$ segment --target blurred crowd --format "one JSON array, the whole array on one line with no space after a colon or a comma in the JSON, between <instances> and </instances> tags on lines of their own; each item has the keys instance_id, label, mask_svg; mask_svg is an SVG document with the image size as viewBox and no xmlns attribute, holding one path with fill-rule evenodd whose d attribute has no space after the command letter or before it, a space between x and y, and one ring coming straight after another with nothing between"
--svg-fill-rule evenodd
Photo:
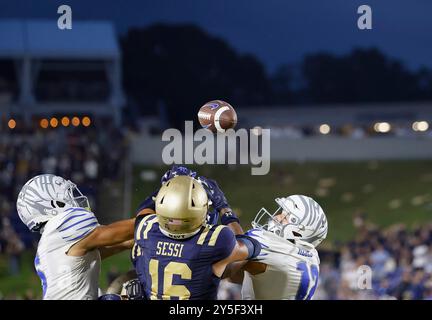
<instances>
[{"instance_id":1,"label":"blurred crowd","mask_svg":"<svg viewBox=\"0 0 432 320\"><path fill-rule=\"evenodd\" d=\"M354 218L354 224L357 230L355 239L342 245L336 250L332 252L323 251L320 275L320 283L315 295L315 299L386 299L427 300L432 299L432 224L424 225L409 231L405 225L399 224L382 229L368 222L361 214Z\"/></svg>"},{"instance_id":2,"label":"blurred crowd","mask_svg":"<svg viewBox=\"0 0 432 320\"><path fill-rule=\"evenodd\" d=\"M98 128L98 124L94 123L89 127L78 127L58 128L54 130L31 129L27 128L18 133L7 130L0 132L0 255L7 255L8 267L10 276L20 273L20 262L22 252L26 249L33 248L37 239L37 235L29 232L16 213L15 201L21 188L29 178L38 174L47 173L59 175L71 180L78 185L81 191L88 196L93 210L98 207L98 188L105 179L115 180L121 172L120 168L126 145L123 133L118 129L105 123L103 129Z\"/></svg>"}]
</instances>

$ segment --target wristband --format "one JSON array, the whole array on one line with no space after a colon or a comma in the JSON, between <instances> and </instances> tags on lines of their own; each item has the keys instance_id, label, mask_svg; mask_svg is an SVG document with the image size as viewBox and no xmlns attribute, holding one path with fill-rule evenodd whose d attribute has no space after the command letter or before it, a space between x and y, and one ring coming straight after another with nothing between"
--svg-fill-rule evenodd
<instances>
[{"instance_id":1,"label":"wristband","mask_svg":"<svg viewBox=\"0 0 432 320\"><path fill-rule=\"evenodd\" d=\"M249 236L245 235L236 235L236 239L241 242L247 247L248 251L248 255L247 260L252 259L256 257L260 254L261 250L261 244L255 239Z\"/></svg>"},{"instance_id":2,"label":"wristband","mask_svg":"<svg viewBox=\"0 0 432 320\"><path fill-rule=\"evenodd\" d=\"M234 212L230 211L228 211L221 215L221 222L223 225L227 225L231 223L235 222L239 223L240 222L238 217L236 216Z\"/></svg>"}]
</instances>

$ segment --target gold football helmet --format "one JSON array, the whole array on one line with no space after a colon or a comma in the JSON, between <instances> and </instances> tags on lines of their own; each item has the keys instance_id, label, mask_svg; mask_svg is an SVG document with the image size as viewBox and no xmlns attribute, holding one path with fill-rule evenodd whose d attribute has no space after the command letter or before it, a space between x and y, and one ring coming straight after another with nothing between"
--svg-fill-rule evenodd
<instances>
[{"instance_id":1,"label":"gold football helmet","mask_svg":"<svg viewBox=\"0 0 432 320\"><path fill-rule=\"evenodd\" d=\"M167 236L176 239L183 239L188 238L196 234L205 223L209 202L206 191L199 181L189 176L177 176L163 184L156 197L155 202L155 209L161 231Z\"/></svg>"}]
</instances>

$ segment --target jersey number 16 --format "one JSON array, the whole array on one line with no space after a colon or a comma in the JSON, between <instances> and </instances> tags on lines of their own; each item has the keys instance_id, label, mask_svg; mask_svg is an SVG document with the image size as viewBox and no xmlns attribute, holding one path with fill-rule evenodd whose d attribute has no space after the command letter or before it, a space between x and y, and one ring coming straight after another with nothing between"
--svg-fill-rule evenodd
<instances>
[{"instance_id":1,"label":"jersey number 16","mask_svg":"<svg viewBox=\"0 0 432 320\"><path fill-rule=\"evenodd\" d=\"M188 289L183 285L172 285L173 275L178 275L184 280L188 280L192 279L192 272L190 268L184 263L175 262L171 261L173 262L169 262L163 270L164 277L163 278L163 282L162 299L169 299L172 297L179 297L180 300L189 299L190 293ZM151 290L152 292L151 299L157 299L156 293L160 292L159 288L160 284L158 284L159 261L151 258L149 265L149 269L152 283Z\"/></svg>"}]
</instances>

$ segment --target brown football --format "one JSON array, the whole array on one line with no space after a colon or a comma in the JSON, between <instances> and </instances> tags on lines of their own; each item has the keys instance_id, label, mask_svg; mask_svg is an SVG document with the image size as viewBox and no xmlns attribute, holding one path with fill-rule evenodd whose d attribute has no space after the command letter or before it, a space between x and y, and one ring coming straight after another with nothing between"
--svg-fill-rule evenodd
<instances>
[{"instance_id":1,"label":"brown football","mask_svg":"<svg viewBox=\"0 0 432 320\"><path fill-rule=\"evenodd\" d=\"M237 116L236 112L232 106L228 103L224 101L220 100L215 100L208 102L201 107L198 113L198 119L202 127L210 130L213 132L219 132L223 133L225 130L230 129L235 127L237 123Z\"/></svg>"}]
</instances>

